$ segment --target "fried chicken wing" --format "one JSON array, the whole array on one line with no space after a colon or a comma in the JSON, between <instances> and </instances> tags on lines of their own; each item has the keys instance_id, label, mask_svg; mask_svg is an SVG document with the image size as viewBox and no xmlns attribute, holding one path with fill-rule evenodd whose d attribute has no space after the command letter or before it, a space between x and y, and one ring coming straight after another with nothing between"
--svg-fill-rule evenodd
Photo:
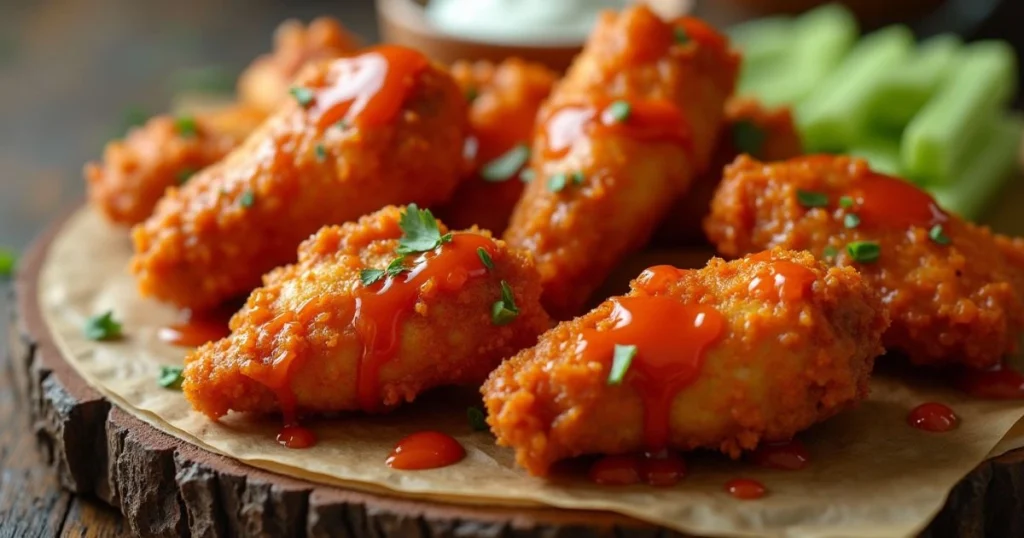
<instances>
[{"instance_id":1,"label":"fried chicken wing","mask_svg":"<svg viewBox=\"0 0 1024 538\"><path fill-rule=\"evenodd\" d=\"M547 331L536 346L523 351L500 366L482 386L490 424L499 444L515 448L518 463L535 475L545 475L554 461L585 454L617 454L705 448L720 450L734 458L764 442L788 441L794 434L864 400L874 358L882 352L881 335L889 322L879 297L852 268L827 268L808 254L778 249L730 262L713 258L704 269L683 270L668 266L651 267L634 280L626 296L613 297L590 312Z\"/></svg>"},{"instance_id":2,"label":"fried chicken wing","mask_svg":"<svg viewBox=\"0 0 1024 538\"><path fill-rule=\"evenodd\" d=\"M685 193L694 177L706 169L721 125L724 103L734 88L738 59L729 49L727 39L696 19L685 18L671 24L663 21L644 6L602 14L590 39L539 114L531 165L537 179L529 184L515 210L505 237L510 244L533 251L544 282L544 301L548 311L561 319L575 314L622 256L643 246L675 200Z\"/></svg>"},{"instance_id":3,"label":"fried chicken wing","mask_svg":"<svg viewBox=\"0 0 1024 538\"><path fill-rule=\"evenodd\" d=\"M184 184L198 171L218 161L242 142L265 118L261 112L245 106L233 106L228 108L191 115L173 117L165 115L152 118L143 126L131 130L125 139L112 141L106 146L102 162L88 163L84 169L90 201L112 221L131 226L143 221L151 215L156 204L168 187Z\"/></svg>"},{"instance_id":4,"label":"fried chicken wing","mask_svg":"<svg viewBox=\"0 0 1024 538\"><path fill-rule=\"evenodd\" d=\"M883 339L887 348L902 352L917 364L959 363L978 368L992 367L1016 349L1024 328L1024 268L1014 260L1013 240L993 234L989 229L965 222L953 214L944 212L928 194L908 182L872 172L864 160L840 156L812 156L768 165L743 156L727 169L706 224L707 235L724 256L738 256L776 246L807 250L836 266L856 266L868 283L877 289L888 306L893 322Z\"/></svg>"},{"instance_id":5,"label":"fried chicken wing","mask_svg":"<svg viewBox=\"0 0 1024 538\"><path fill-rule=\"evenodd\" d=\"M343 27L340 22L330 17L318 17L307 26L296 20L282 22L275 31L273 52L256 58L239 77L237 92L241 101L267 114L273 113L288 97L288 90L303 66L314 61L335 59L356 52L360 41Z\"/></svg>"},{"instance_id":6,"label":"fried chicken wing","mask_svg":"<svg viewBox=\"0 0 1024 538\"><path fill-rule=\"evenodd\" d=\"M767 109L754 99L737 97L729 100L725 108L726 122L718 136L710 168L694 180L691 189L671 209L655 234L654 243L664 246L675 246L700 244L706 241L702 227L703 221L710 212L711 201L725 169L739 155L745 153L768 162L792 158L802 154L802 144L790 110L785 107Z\"/></svg>"},{"instance_id":7,"label":"fried chicken wing","mask_svg":"<svg viewBox=\"0 0 1024 538\"><path fill-rule=\"evenodd\" d=\"M273 270L231 321L231 336L205 345L187 357L183 390L195 409L215 418L232 411L264 413L282 411L289 421L302 413L348 410L383 411L415 398L422 391L439 385L478 384L504 358L533 343L550 322L539 304L540 280L528 255L492 238L487 231L473 229L444 238L448 231L443 224L436 227L434 245L402 257L395 253L403 248L403 227L429 213L411 206L404 215L399 208L387 207L354 223L323 228L299 247L299 263ZM516 310L511 319L495 313L496 303ZM405 269L395 270L396 263L403 263Z\"/></svg>"},{"instance_id":8,"label":"fried chicken wing","mask_svg":"<svg viewBox=\"0 0 1024 538\"><path fill-rule=\"evenodd\" d=\"M355 56L311 66L299 80L294 97L235 150L220 161L198 173L183 187L170 189L157 206L155 214L133 231L136 254L131 267L139 279L141 293L186 307L203 309L254 289L266 271L294 260L296 245L322 226L350 221L392 203L436 204L449 198L459 179L462 149L466 128L466 105L460 90L445 70L431 64L419 51L387 45Z\"/></svg>"},{"instance_id":9,"label":"fried chicken wing","mask_svg":"<svg viewBox=\"0 0 1024 538\"><path fill-rule=\"evenodd\" d=\"M438 208L439 217L453 227L462 228L476 225L500 235L505 229L524 187L520 174L529 157L528 143L532 140L536 115L541 103L549 94L557 78L557 74L541 64L530 63L516 58L510 58L497 65L485 61L473 62L455 62L450 71L471 104L469 113L470 137L467 141L467 177L447 204ZM504 156L499 167L496 160Z\"/></svg>"}]
</instances>

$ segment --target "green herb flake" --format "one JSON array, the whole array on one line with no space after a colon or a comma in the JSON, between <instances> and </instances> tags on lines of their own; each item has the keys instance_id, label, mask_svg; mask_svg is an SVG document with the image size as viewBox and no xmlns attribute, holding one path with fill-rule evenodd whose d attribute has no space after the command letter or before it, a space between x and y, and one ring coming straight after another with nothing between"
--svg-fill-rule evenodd
<instances>
[{"instance_id":1,"label":"green herb flake","mask_svg":"<svg viewBox=\"0 0 1024 538\"><path fill-rule=\"evenodd\" d=\"M494 265L493 260L487 250L482 247L478 247L477 252L480 259L485 268L489 270L494 270Z\"/></svg>"},{"instance_id":2,"label":"green herb flake","mask_svg":"<svg viewBox=\"0 0 1024 538\"><path fill-rule=\"evenodd\" d=\"M942 225L940 224L935 224L929 231L929 236L931 240L940 245L948 245L951 243L951 239L947 236Z\"/></svg>"},{"instance_id":3,"label":"green herb flake","mask_svg":"<svg viewBox=\"0 0 1024 538\"><path fill-rule=\"evenodd\" d=\"M881 251L879 243L872 241L855 241L849 243L846 248L847 252L853 260L859 263L872 263L877 261L880 257Z\"/></svg>"},{"instance_id":4,"label":"green herb flake","mask_svg":"<svg viewBox=\"0 0 1024 538\"><path fill-rule=\"evenodd\" d=\"M764 143L767 139L767 134L759 126L748 120L743 120L736 123L732 128L732 132L733 144L739 151L756 157L760 157Z\"/></svg>"},{"instance_id":5,"label":"green herb flake","mask_svg":"<svg viewBox=\"0 0 1024 538\"><path fill-rule=\"evenodd\" d=\"M316 158L318 162L325 162L327 158L327 154L326 149L322 143L317 143L314 148Z\"/></svg>"},{"instance_id":6,"label":"green herb flake","mask_svg":"<svg viewBox=\"0 0 1024 538\"><path fill-rule=\"evenodd\" d=\"M637 345L623 345L615 344L612 363L607 381L608 385L620 385L622 382L637 352Z\"/></svg>"},{"instance_id":7,"label":"green herb flake","mask_svg":"<svg viewBox=\"0 0 1024 538\"><path fill-rule=\"evenodd\" d=\"M0 278L6 279L12 277L17 261L17 254L11 249L0 247Z\"/></svg>"},{"instance_id":8,"label":"green herb flake","mask_svg":"<svg viewBox=\"0 0 1024 538\"><path fill-rule=\"evenodd\" d=\"M430 251L451 240L451 234L441 235L436 218L432 214L429 209L419 209L416 204L410 204L402 214L399 223L404 235L399 240L397 252L403 255L414 253Z\"/></svg>"},{"instance_id":9,"label":"green herb flake","mask_svg":"<svg viewBox=\"0 0 1024 538\"><path fill-rule=\"evenodd\" d=\"M385 277L385 271L380 269L364 269L360 271L360 280L363 285L368 287L379 281Z\"/></svg>"},{"instance_id":10,"label":"green herb flake","mask_svg":"<svg viewBox=\"0 0 1024 538\"><path fill-rule=\"evenodd\" d=\"M624 123L630 118L632 111L630 103L628 101L618 100L611 103L603 112L603 116L617 123Z\"/></svg>"},{"instance_id":11,"label":"green herb flake","mask_svg":"<svg viewBox=\"0 0 1024 538\"><path fill-rule=\"evenodd\" d=\"M179 186L184 184L188 182L191 178L198 170L194 168L190 167L186 167L179 171L176 175L176 181Z\"/></svg>"},{"instance_id":12,"label":"green herb flake","mask_svg":"<svg viewBox=\"0 0 1024 538\"><path fill-rule=\"evenodd\" d=\"M239 199L240 206L244 208L249 208L253 206L255 202L255 194L252 190L248 190L243 192Z\"/></svg>"},{"instance_id":13,"label":"green herb flake","mask_svg":"<svg viewBox=\"0 0 1024 538\"><path fill-rule=\"evenodd\" d=\"M310 107L314 100L314 94L311 89L303 87L292 87L289 91L301 107L306 108Z\"/></svg>"},{"instance_id":14,"label":"green herb flake","mask_svg":"<svg viewBox=\"0 0 1024 538\"><path fill-rule=\"evenodd\" d=\"M407 270L407 268L404 263L404 257L397 257L389 263L385 270L386 275L389 277L396 277L403 272Z\"/></svg>"},{"instance_id":15,"label":"green herb flake","mask_svg":"<svg viewBox=\"0 0 1024 538\"><path fill-rule=\"evenodd\" d=\"M195 118L191 116L180 116L175 119L174 128L178 135L188 138L192 138L196 136L198 131L198 127Z\"/></svg>"},{"instance_id":16,"label":"green herb flake","mask_svg":"<svg viewBox=\"0 0 1024 538\"><path fill-rule=\"evenodd\" d=\"M860 225L861 221L860 217L853 213L847 213L844 217L844 226L848 229L852 229L856 228Z\"/></svg>"},{"instance_id":17,"label":"green herb flake","mask_svg":"<svg viewBox=\"0 0 1024 538\"><path fill-rule=\"evenodd\" d=\"M813 208L824 207L828 205L828 198L826 194L815 192L814 191L798 190L797 193L797 198L800 205L806 208Z\"/></svg>"},{"instance_id":18,"label":"green herb flake","mask_svg":"<svg viewBox=\"0 0 1024 538\"><path fill-rule=\"evenodd\" d=\"M565 173L559 173L554 175L549 178L547 186L549 191L557 193L563 191L569 181Z\"/></svg>"},{"instance_id":19,"label":"green herb flake","mask_svg":"<svg viewBox=\"0 0 1024 538\"><path fill-rule=\"evenodd\" d=\"M183 367L179 366L161 366L160 373L158 379L158 384L162 387L173 390L181 390L183 379Z\"/></svg>"},{"instance_id":20,"label":"green herb flake","mask_svg":"<svg viewBox=\"0 0 1024 538\"><path fill-rule=\"evenodd\" d=\"M822 255L823 259L830 261L834 260L837 257L839 253L837 248L831 245L827 245L823 250Z\"/></svg>"},{"instance_id":21,"label":"green herb flake","mask_svg":"<svg viewBox=\"0 0 1024 538\"><path fill-rule=\"evenodd\" d=\"M519 175L519 179L524 183L530 183L535 179L536 175L535 170L528 168L521 171Z\"/></svg>"},{"instance_id":22,"label":"green herb flake","mask_svg":"<svg viewBox=\"0 0 1024 538\"><path fill-rule=\"evenodd\" d=\"M465 94L466 101L471 104L479 97L479 93L477 87L470 87L466 89Z\"/></svg>"},{"instance_id":23,"label":"green herb flake","mask_svg":"<svg viewBox=\"0 0 1024 538\"><path fill-rule=\"evenodd\" d=\"M581 171L577 171L573 173L572 172L571 177L572 183L575 185L581 185L585 183L586 178L585 174Z\"/></svg>"},{"instance_id":24,"label":"green herb flake","mask_svg":"<svg viewBox=\"0 0 1024 538\"><path fill-rule=\"evenodd\" d=\"M690 38L688 34L684 28L676 26L673 30L675 42L678 44L686 44L690 42Z\"/></svg>"},{"instance_id":25,"label":"green herb flake","mask_svg":"<svg viewBox=\"0 0 1024 538\"><path fill-rule=\"evenodd\" d=\"M84 334L88 339L96 341L109 341L119 339L122 335L122 324L114 319L113 312L109 310L102 314L94 316L88 319L84 328Z\"/></svg>"},{"instance_id":26,"label":"green herb flake","mask_svg":"<svg viewBox=\"0 0 1024 538\"><path fill-rule=\"evenodd\" d=\"M491 312L492 316L492 322L494 325L501 326L509 324L518 316L519 312L514 300L514 296L511 287L506 281L501 280L501 299L493 304Z\"/></svg>"},{"instance_id":27,"label":"green herb flake","mask_svg":"<svg viewBox=\"0 0 1024 538\"><path fill-rule=\"evenodd\" d=\"M839 197L839 204L841 208L846 209L851 209L855 204L854 199L850 196L844 196Z\"/></svg>"},{"instance_id":28,"label":"green herb flake","mask_svg":"<svg viewBox=\"0 0 1024 538\"><path fill-rule=\"evenodd\" d=\"M486 421L486 415L484 411L477 407L467 407L467 417L470 428L474 431L488 431L489 427Z\"/></svg>"},{"instance_id":29,"label":"green herb flake","mask_svg":"<svg viewBox=\"0 0 1024 538\"><path fill-rule=\"evenodd\" d=\"M481 177L488 182L503 182L513 177L525 166L529 159L530 155L530 148L525 144L518 144L502 155L487 163L481 169Z\"/></svg>"}]
</instances>

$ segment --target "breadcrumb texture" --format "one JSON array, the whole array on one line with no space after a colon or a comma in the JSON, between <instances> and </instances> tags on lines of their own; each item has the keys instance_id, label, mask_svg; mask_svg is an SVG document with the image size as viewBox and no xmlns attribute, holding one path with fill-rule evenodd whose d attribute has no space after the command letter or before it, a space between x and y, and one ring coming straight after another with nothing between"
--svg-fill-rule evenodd
<instances>
[{"instance_id":1,"label":"breadcrumb texture","mask_svg":"<svg viewBox=\"0 0 1024 538\"><path fill-rule=\"evenodd\" d=\"M653 289L634 279L627 297L650 295L675 299L683 303L712 305L726 317L725 333L718 343L707 349L700 376L676 395L671 408L670 448L679 450L718 449L734 458L764 442L786 441L798 432L866 399L874 358L883 352L881 336L889 322L880 299L852 268L826 268L809 254L776 249L769 254L770 260L789 260L815 273L810 295L800 302L751 296L750 283L772 262L766 259L711 260L704 269L680 272L677 280L666 282ZM616 454L645 451L643 439L644 409L641 396L628 381L614 386L607 384L609 363L586 361L576 345L585 329L608 330L614 303L608 300L589 313L559 325L542 335L538 344L519 353L496 370L482 387L490 424L501 445L514 447L518 463L535 475L545 475L554 461L586 454ZM672 320L665 320L665 331L672 331Z\"/></svg>"},{"instance_id":2,"label":"breadcrumb texture","mask_svg":"<svg viewBox=\"0 0 1024 538\"><path fill-rule=\"evenodd\" d=\"M711 215L706 222L707 235L723 255L732 257L773 247L808 250L820 257L828 246L839 252L832 262L838 266L855 266L869 284L879 291L891 313L892 325L883 338L887 348L900 351L917 364L943 364L958 363L977 368L993 367L1017 349L1024 326L1024 251L1021 240L1004 237L952 215L942 227L951 244L941 245L929 238L929 228L845 227L842 213L826 208L804 209L797 200L797 189L828 194L833 200L872 173L865 161L849 157L813 156L768 165L744 156L727 169L725 177L714 198ZM856 263L844 249L850 241L878 241L882 254L876 263Z\"/></svg>"},{"instance_id":3,"label":"breadcrumb texture","mask_svg":"<svg viewBox=\"0 0 1024 538\"><path fill-rule=\"evenodd\" d=\"M280 410L275 392L242 373L253 363L291 362L290 387L300 414L361 409L356 396L357 374L364 347L352 324L362 268L385 268L393 258L402 231L399 226L400 208L387 207L354 223L325 227L299 246L299 263L274 270L265 277L264 286L254 291L243 308L231 319L231 336L203 346L186 357L183 391L195 409L215 418L232 411L264 413ZM509 247L501 240L495 240L494 270L468 281L455 292L429 282L424 284L412 314L400 325L399 347L393 358L382 367L379 377L380 403L385 410L413 399L424 390L441 385L478 385L501 360L536 342L537 336L551 325L540 305L540 281L528 254ZM509 325L495 326L491 320L491 307L500 296L502 279L510 284L520 314ZM488 231L470 230L490 238Z\"/></svg>"}]
</instances>

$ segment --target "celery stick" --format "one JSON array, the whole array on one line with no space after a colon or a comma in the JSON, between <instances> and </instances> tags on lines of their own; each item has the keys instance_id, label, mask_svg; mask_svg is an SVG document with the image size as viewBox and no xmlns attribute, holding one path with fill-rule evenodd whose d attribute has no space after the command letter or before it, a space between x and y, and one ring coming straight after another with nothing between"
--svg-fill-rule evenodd
<instances>
[{"instance_id":1,"label":"celery stick","mask_svg":"<svg viewBox=\"0 0 1024 538\"><path fill-rule=\"evenodd\" d=\"M902 151L902 159L905 169L912 174L939 183L951 181L955 173L970 156L969 149L971 144L963 142L974 139L983 129L985 120L991 117L1016 91L1016 59L1013 49L1004 42L989 41L975 43L965 48L962 61L958 63L957 72L946 81L937 93L909 123L904 133Z\"/></svg>"},{"instance_id":2,"label":"celery stick","mask_svg":"<svg viewBox=\"0 0 1024 538\"><path fill-rule=\"evenodd\" d=\"M793 44L793 19L786 17L770 17L755 20L732 27L727 32L734 46L743 53L744 61L744 71L748 64L756 64L761 62L778 60L789 54Z\"/></svg>"},{"instance_id":3,"label":"celery stick","mask_svg":"<svg viewBox=\"0 0 1024 538\"><path fill-rule=\"evenodd\" d=\"M838 150L850 145L866 133L869 116L868 103L872 101L882 85L885 73L904 64L914 48L914 38L909 29L903 26L890 26L866 36L849 54L839 67L820 84L807 99L797 106L797 120L807 146L811 151Z\"/></svg>"},{"instance_id":4,"label":"celery stick","mask_svg":"<svg viewBox=\"0 0 1024 538\"><path fill-rule=\"evenodd\" d=\"M971 156L954 183L928 188L942 207L970 220L979 221L986 208L997 196L1000 190L1011 180L1020 180L1019 174L1013 173L1018 167L1024 121L1018 116L1008 116L995 119L994 125L983 126L983 135L976 138L969 146Z\"/></svg>"},{"instance_id":5,"label":"celery stick","mask_svg":"<svg viewBox=\"0 0 1024 538\"><path fill-rule=\"evenodd\" d=\"M863 138L855 145L850 148L847 153L853 156L864 158L870 163L873 170L888 175L901 176L900 147L898 138L876 135Z\"/></svg>"},{"instance_id":6,"label":"celery stick","mask_svg":"<svg viewBox=\"0 0 1024 538\"><path fill-rule=\"evenodd\" d=\"M959 37L951 34L945 34L923 41L917 51L900 66L885 73L878 90L867 105L872 122L885 127L903 129L955 68L963 43Z\"/></svg>"},{"instance_id":7,"label":"celery stick","mask_svg":"<svg viewBox=\"0 0 1024 538\"><path fill-rule=\"evenodd\" d=\"M780 70L779 76L793 81L789 84L783 85L772 98L779 103L795 103L807 96L821 80L834 70L853 47L859 35L859 29L855 18L849 10L837 4L829 4L810 11L797 18L793 29L794 41L791 55L784 70Z\"/></svg>"}]
</instances>

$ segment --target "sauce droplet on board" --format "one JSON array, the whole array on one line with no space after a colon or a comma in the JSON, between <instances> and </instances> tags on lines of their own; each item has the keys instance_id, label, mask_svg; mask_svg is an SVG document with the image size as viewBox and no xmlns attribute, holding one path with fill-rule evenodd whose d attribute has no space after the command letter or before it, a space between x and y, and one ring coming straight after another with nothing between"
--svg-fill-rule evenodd
<instances>
[{"instance_id":1,"label":"sauce droplet on board","mask_svg":"<svg viewBox=\"0 0 1024 538\"><path fill-rule=\"evenodd\" d=\"M750 260L768 262L768 266L752 279L747 289L753 296L763 299L791 302L800 301L808 295L816 278L815 273L808 268L788 260L772 260L770 251L765 251L751 256Z\"/></svg>"},{"instance_id":2,"label":"sauce droplet on board","mask_svg":"<svg viewBox=\"0 0 1024 538\"><path fill-rule=\"evenodd\" d=\"M604 330L588 329L583 332L578 349L588 362L598 362L611 365L615 345L635 345L637 351L625 376L625 383L631 384L644 401L644 444L648 450L659 451L668 447L672 404L677 394L697 379L702 369L706 352L722 337L726 320L715 308L708 305L688 305L667 297L646 297L619 297L611 299L614 308L610 317L611 327Z\"/></svg>"},{"instance_id":3,"label":"sauce droplet on board","mask_svg":"<svg viewBox=\"0 0 1024 538\"><path fill-rule=\"evenodd\" d=\"M448 466L461 461L466 455L465 450L459 442L447 434L434 431L425 431L412 434L399 441L386 460L386 464L392 468L402 470L417 470L430 469Z\"/></svg>"},{"instance_id":4,"label":"sauce droplet on board","mask_svg":"<svg viewBox=\"0 0 1024 538\"><path fill-rule=\"evenodd\" d=\"M964 369L958 376L956 382L961 390L974 397L995 400L1011 400L1024 399L1024 375L1004 364L1001 364L993 368L985 370Z\"/></svg>"},{"instance_id":5,"label":"sauce droplet on board","mask_svg":"<svg viewBox=\"0 0 1024 538\"><path fill-rule=\"evenodd\" d=\"M750 456L752 462L761 467L783 470L800 470L806 467L810 461L809 453L801 442L795 439L788 442L780 443L761 443Z\"/></svg>"},{"instance_id":6,"label":"sauce droplet on board","mask_svg":"<svg viewBox=\"0 0 1024 538\"><path fill-rule=\"evenodd\" d=\"M689 127L679 108L671 102L664 100L643 100L621 101L629 104L628 116L620 120L608 111L614 100L603 100L593 103L563 105L547 113L539 128L542 137L545 157L549 159L558 159L565 156L576 141L587 136L598 138L606 136L621 136L644 142L667 142L681 145L688 151L692 151L692 139Z\"/></svg>"},{"instance_id":7,"label":"sauce droplet on board","mask_svg":"<svg viewBox=\"0 0 1024 538\"><path fill-rule=\"evenodd\" d=\"M295 424L291 424L283 427L277 436L277 441L288 448L295 449L303 449L311 447L316 444L316 439L315 435L311 430Z\"/></svg>"},{"instance_id":8,"label":"sauce droplet on board","mask_svg":"<svg viewBox=\"0 0 1024 538\"><path fill-rule=\"evenodd\" d=\"M334 81L324 87L315 90L311 111L320 129L324 130L342 121L362 127L386 125L397 115L415 84L415 77L430 65L423 53L405 47L394 45L383 45L371 48L360 55L332 61L330 78Z\"/></svg>"},{"instance_id":9,"label":"sauce droplet on board","mask_svg":"<svg viewBox=\"0 0 1024 538\"><path fill-rule=\"evenodd\" d=\"M592 482L602 485L619 486L643 483L658 487L667 487L677 484L685 475L686 468L684 460L676 454L669 453L664 455L615 455L605 456L593 463L589 470L588 475Z\"/></svg>"},{"instance_id":10,"label":"sauce droplet on board","mask_svg":"<svg viewBox=\"0 0 1024 538\"><path fill-rule=\"evenodd\" d=\"M194 312L190 310L185 310L182 322L169 326L160 328L158 332L158 338L162 341L172 345L184 347L195 347L227 337L230 333L228 322L234 311L227 308L204 312Z\"/></svg>"},{"instance_id":11,"label":"sauce droplet on board","mask_svg":"<svg viewBox=\"0 0 1024 538\"><path fill-rule=\"evenodd\" d=\"M911 410L907 417L907 422L911 426L924 431L941 433L950 431L956 428L959 422L959 418L952 409L942 403L929 402L920 405Z\"/></svg>"},{"instance_id":12,"label":"sauce droplet on board","mask_svg":"<svg viewBox=\"0 0 1024 538\"><path fill-rule=\"evenodd\" d=\"M760 482L756 480L739 478L731 480L725 484L725 490L735 498L743 500L752 500L762 498L767 492L766 487Z\"/></svg>"},{"instance_id":13,"label":"sauce droplet on board","mask_svg":"<svg viewBox=\"0 0 1024 538\"><path fill-rule=\"evenodd\" d=\"M926 228L948 221L948 215L943 211L929 194L907 181L867 171L852 184L849 194L854 200L854 205L850 210L858 215L865 226L899 228L919 227Z\"/></svg>"}]
</instances>

